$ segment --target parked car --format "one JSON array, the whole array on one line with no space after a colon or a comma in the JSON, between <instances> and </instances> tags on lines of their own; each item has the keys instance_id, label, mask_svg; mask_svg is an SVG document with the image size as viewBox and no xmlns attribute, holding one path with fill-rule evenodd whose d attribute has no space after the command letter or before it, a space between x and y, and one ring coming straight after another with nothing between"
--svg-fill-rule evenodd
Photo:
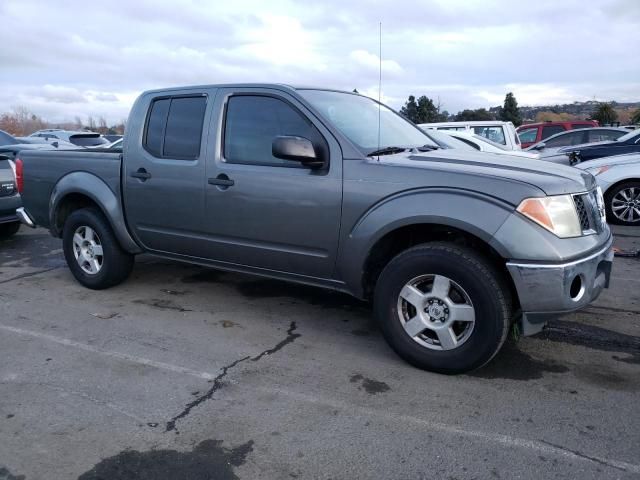
<instances>
[{"instance_id":1,"label":"parked car","mask_svg":"<svg viewBox=\"0 0 640 480\"><path fill-rule=\"evenodd\" d=\"M536 153L519 150L509 150L502 146L491 141L484 137L477 135L468 133L464 131L456 131L450 130L448 131L444 131L443 133L466 144L474 149L479 151L501 155L509 155L515 157L520 157L533 159L537 159L541 156Z\"/></svg>"},{"instance_id":2,"label":"parked car","mask_svg":"<svg viewBox=\"0 0 640 480\"><path fill-rule=\"evenodd\" d=\"M489 139L495 143L505 146L508 150L520 150L520 141L515 128L511 122L495 121L469 121L467 122L451 122L429 123L418 124L418 128L427 129L463 131L469 133L479 135Z\"/></svg>"},{"instance_id":3,"label":"parked car","mask_svg":"<svg viewBox=\"0 0 640 480\"><path fill-rule=\"evenodd\" d=\"M582 162L584 162L603 157L640 152L640 129L627 133L615 140L568 147L564 147L558 150L558 153L568 155L572 165Z\"/></svg>"},{"instance_id":4,"label":"parked car","mask_svg":"<svg viewBox=\"0 0 640 480\"><path fill-rule=\"evenodd\" d=\"M8 238L18 232L21 224L16 212L17 208L21 207L21 203L16 183L15 170L15 166L8 156L4 155L0 155L0 240Z\"/></svg>"},{"instance_id":5,"label":"parked car","mask_svg":"<svg viewBox=\"0 0 640 480\"><path fill-rule=\"evenodd\" d=\"M536 143L543 141L551 136L568 130L598 127L598 122L593 120L586 120L584 121L552 122L551 121L521 125L517 130L520 141L523 148L527 148Z\"/></svg>"},{"instance_id":6,"label":"parked car","mask_svg":"<svg viewBox=\"0 0 640 480\"><path fill-rule=\"evenodd\" d=\"M515 162L508 158L460 149L442 149L408 120L376 101L356 93L268 84L245 84L163 89L145 92L136 100L129 117L124 154L97 149L62 152L23 152L16 164L24 206L18 213L26 224L44 226L61 239L65 258L74 277L87 288L104 289L123 282L130 275L136 254L147 252L157 256L334 289L371 302L385 339L400 356L420 368L451 374L468 371L487 363L499 351L515 319L525 335L538 332L550 317L586 306L608 285L612 258L612 236L604 217L594 177L569 167L525 159ZM576 206L587 213L578 217Z\"/></svg>"},{"instance_id":7,"label":"parked car","mask_svg":"<svg viewBox=\"0 0 640 480\"><path fill-rule=\"evenodd\" d=\"M570 165L570 161L568 155L558 152L562 147L581 145L603 141L615 140L629 132L623 128L603 127L596 127L594 128L580 129L565 131L552 136L527 148L526 151L533 152L539 152L542 160Z\"/></svg>"},{"instance_id":8,"label":"parked car","mask_svg":"<svg viewBox=\"0 0 640 480\"><path fill-rule=\"evenodd\" d=\"M29 136L43 138L50 143L60 140L67 142L80 147L102 147L107 146L110 142L100 134L95 132L79 131L70 131L59 129L45 129L33 133Z\"/></svg>"},{"instance_id":9,"label":"parked car","mask_svg":"<svg viewBox=\"0 0 640 480\"><path fill-rule=\"evenodd\" d=\"M21 150L48 150L62 148L57 142L53 144L41 143L26 143L17 139L8 133L0 130L0 155L7 156L12 160ZM72 145L70 146L74 148L78 148Z\"/></svg>"},{"instance_id":10,"label":"parked car","mask_svg":"<svg viewBox=\"0 0 640 480\"><path fill-rule=\"evenodd\" d=\"M640 153L635 153L602 158L577 165L575 166L580 169L586 170L594 175L598 184L604 193L605 205L608 220L612 223L624 225L636 226L640 225Z\"/></svg>"}]
</instances>

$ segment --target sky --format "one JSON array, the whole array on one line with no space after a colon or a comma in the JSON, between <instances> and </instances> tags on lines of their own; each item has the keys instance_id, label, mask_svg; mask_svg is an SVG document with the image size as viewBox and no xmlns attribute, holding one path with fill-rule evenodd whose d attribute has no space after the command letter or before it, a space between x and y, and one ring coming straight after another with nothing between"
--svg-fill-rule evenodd
<instances>
[{"instance_id":1,"label":"sky","mask_svg":"<svg viewBox=\"0 0 640 480\"><path fill-rule=\"evenodd\" d=\"M380 29L382 22L382 100L398 110L410 95L425 95L440 101L441 107L452 113L465 109L501 105L507 92L513 91L520 105L541 105L591 100L640 101L640 0L539 0L531 1L454 0L372 1L358 0L256 1L136 0L100 2L76 1L0 0L0 113L20 105L52 122L103 116L112 124L124 119L137 95L144 90L171 86L241 82L271 82L347 89L378 98Z\"/></svg>"}]
</instances>

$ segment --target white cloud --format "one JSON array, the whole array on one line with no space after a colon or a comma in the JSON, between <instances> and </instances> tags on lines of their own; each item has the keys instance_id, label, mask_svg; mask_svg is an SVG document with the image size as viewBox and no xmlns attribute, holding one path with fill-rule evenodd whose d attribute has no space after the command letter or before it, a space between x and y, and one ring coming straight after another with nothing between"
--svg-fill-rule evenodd
<instances>
[{"instance_id":1,"label":"white cloud","mask_svg":"<svg viewBox=\"0 0 640 480\"><path fill-rule=\"evenodd\" d=\"M325 86L363 92L378 98L379 21L382 25L383 100L398 109L410 93L439 99L449 112L501 104L507 91L513 91L521 105L559 103L590 99L640 100L640 64L631 53L640 50L640 11L637 0L593 0L586 9L582 0L539 0L527 3L492 0L477 2L370 0L298 2L291 0L218 2L185 0L122 0L91 4L89 16L85 0L67 0L63 9L55 3L36 0L0 0L0 17L5 25L20 25L18 36L15 28L0 28L0 103L0 113L20 104L53 121L103 115L114 122L124 118L138 93L145 89L190 84L259 81Z\"/></svg>"},{"instance_id":2,"label":"white cloud","mask_svg":"<svg viewBox=\"0 0 640 480\"><path fill-rule=\"evenodd\" d=\"M394 60L388 60L384 59L380 63L380 57L365 50L355 50L350 53L349 57L359 65L365 68L370 69L377 70L381 67L383 72L396 75L402 73L403 71L402 67Z\"/></svg>"}]
</instances>

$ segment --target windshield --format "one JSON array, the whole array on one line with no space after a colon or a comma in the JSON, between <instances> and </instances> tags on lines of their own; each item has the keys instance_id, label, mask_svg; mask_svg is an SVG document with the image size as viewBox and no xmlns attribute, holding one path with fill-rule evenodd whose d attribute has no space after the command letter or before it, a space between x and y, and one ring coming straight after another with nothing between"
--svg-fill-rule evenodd
<instances>
[{"instance_id":1,"label":"windshield","mask_svg":"<svg viewBox=\"0 0 640 480\"><path fill-rule=\"evenodd\" d=\"M392 110L367 97L341 92L318 90L300 90L299 93L315 107L329 122L350 140L365 154L387 147L403 147L410 148L428 145L438 147L426 134ZM380 121L380 138L378 141L378 121Z\"/></svg>"},{"instance_id":2,"label":"windshield","mask_svg":"<svg viewBox=\"0 0 640 480\"><path fill-rule=\"evenodd\" d=\"M20 143L14 138L14 137L7 133L1 130L0 131L0 145L12 145Z\"/></svg>"},{"instance_id":3,"label":"windshield","mask_svg":"<svg viewBox=\"0 0 640 480\"><path fill-rule=\"evenodd\" d=\"M624 142L633 138L636 137L640 136L640 129L635 130L622 136L617 139L618 142Z\"/></svg>"}]
</instances>

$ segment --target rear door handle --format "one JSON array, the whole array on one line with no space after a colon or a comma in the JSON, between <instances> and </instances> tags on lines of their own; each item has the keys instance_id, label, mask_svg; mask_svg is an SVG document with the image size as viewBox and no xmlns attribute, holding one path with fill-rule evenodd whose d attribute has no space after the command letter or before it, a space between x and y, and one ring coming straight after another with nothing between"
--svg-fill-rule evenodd
<instances>
[{"instance_id":1,"label":"rear door handle","mask_svg":"<svg viewBox=\"0 0 640 480\"><path fill-rule=\"evenodd\" d=\"M141 179L139 180L145 181L151 178L152 176L151 174L147 172L145 168L139 168L137 171L130 174L131 177Z\"/></svg>"},{"instance_id":2,"label":"rear door handle","mask_svg":"<svg viewBox=\"0 0 640 480\"><path fill-rule=\"evenodd\" d=\"M234 185L235 184L234 180L230 179L226 174L221 174L214 178L209 178L208 180L208 184L223 187L227 187L227 188Z\"/></svg>"}]
</instances>

